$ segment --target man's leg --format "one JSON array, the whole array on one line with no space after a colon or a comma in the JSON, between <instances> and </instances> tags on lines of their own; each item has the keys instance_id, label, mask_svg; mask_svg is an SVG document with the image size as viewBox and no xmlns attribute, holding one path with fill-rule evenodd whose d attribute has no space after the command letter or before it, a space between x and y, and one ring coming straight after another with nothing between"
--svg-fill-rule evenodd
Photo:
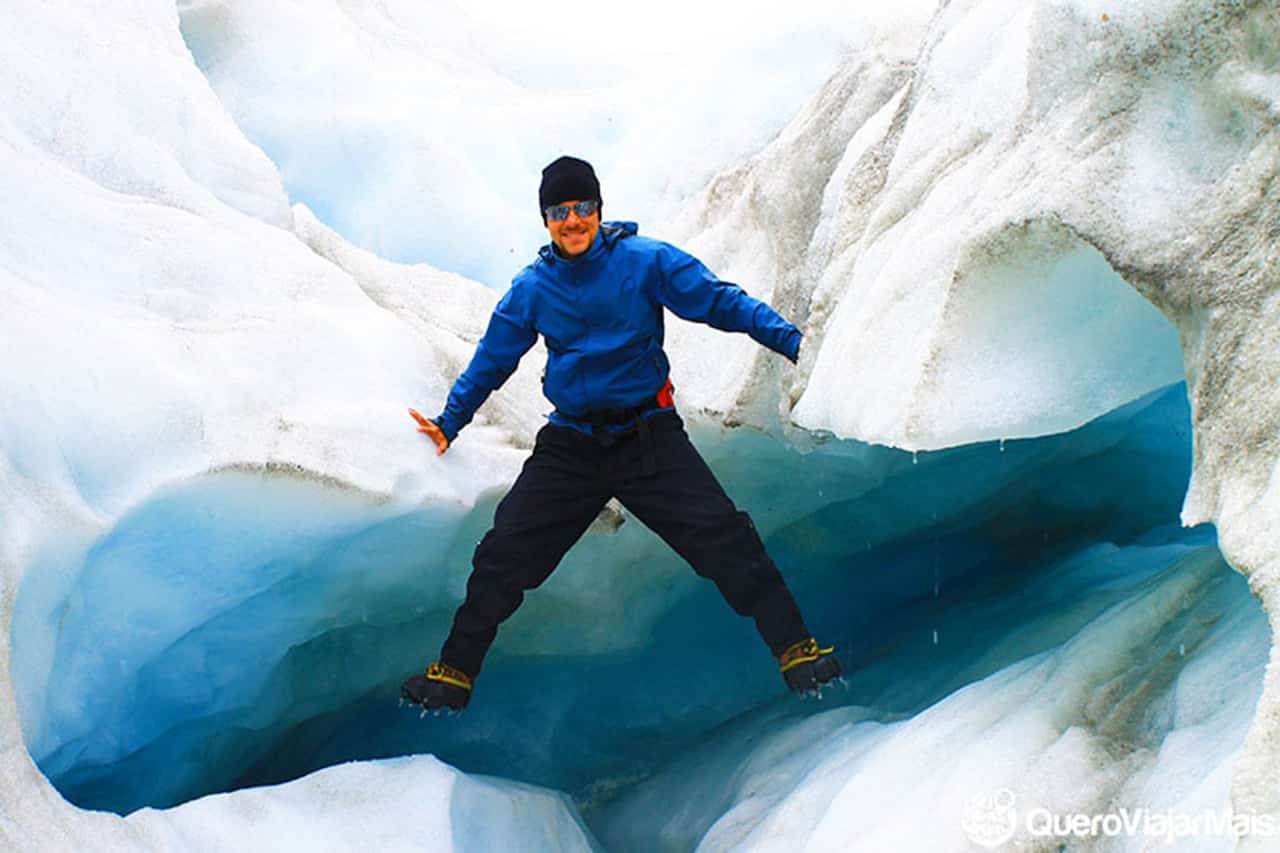
<instances>
[{"instance_id":1,"label":"man's leg","mask_svg":"<svg viewBox=\"0 0 1280 853\"><path fill-rule=\"evenodd\" d=\"M674 412L657 415L649 421L655 464L648 474L642 462L644 438L637 436L618 447L613 471L615 493L626 508L663 539L702 576L713 580L728 603L738 613L752 618L773 655L780 656L790 646L810 636L794 600L775 564L769 557L749 515L737 510L689 439L678 416Z\"/></svg>"},{"instance_id":2,"label":"man's leg","mask_svg":"<svg viewBox=\"0 0 1280 853\"><path fill-rule=\"evenodd\" d=\"M456 612L452 629L442 649L441 661L475 679L500 623L513 614L523 601L525 591L538 587L553 572L563 556L594 520L610 496L599 469L599 450L591 439L569 428L548 425L539 432L535 447L512 488L497 507L493 526L476 548L465 600Z\"/></svg>"}]
</instances>

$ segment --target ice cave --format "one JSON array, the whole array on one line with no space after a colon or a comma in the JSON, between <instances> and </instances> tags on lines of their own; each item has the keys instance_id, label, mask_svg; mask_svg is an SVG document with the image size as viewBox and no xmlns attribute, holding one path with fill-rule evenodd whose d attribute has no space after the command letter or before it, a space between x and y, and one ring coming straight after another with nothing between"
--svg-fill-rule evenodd
<instances>
[{"instance_id":1,"label":"ice cave","mask_svg":"<svg viewBox=\"0 0 1280 853\"><path fill-rule=\"evenodd\" d=\"M524 850L666 851L1280 850L1280 682L1271 666L1280 579L1280 16L1271 0L916 0L867 9L821 0L781 18L769 4L656 5L557 18L536 7L387 0L129 0L111 12L20 0L0 32L0 292L0 518L0 847L7 850ZM748 511L819 638L839 649L847 677L815 698L789 695L755 629L624 507L611 502L553 575L503 627L464 713L431 717L398 702L400 681L433 659L465 590L472 552L546 419L540 342L444 457L416 432L405 408L438 411L511 277L547 238L533 205L538 169L562 152L590 156L601 176L605 213L685 248L799 325L806 339L796 366L746 339L669 317L667 335L677 407L692 438L740 509Z\"/></svg>"}]
</instances>

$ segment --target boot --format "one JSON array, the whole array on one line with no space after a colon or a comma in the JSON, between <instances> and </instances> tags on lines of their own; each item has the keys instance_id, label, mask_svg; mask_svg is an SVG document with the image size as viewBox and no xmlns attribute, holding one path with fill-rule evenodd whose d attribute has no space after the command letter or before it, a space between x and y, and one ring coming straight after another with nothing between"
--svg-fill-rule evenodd
<instances>
[{"instance_id":1,"label":"boot","mask_svg":"<svg viewBox=\"0 0 1280 853\"><path fill-rule=\"evenodd\" d=\"M788 647L779 657L779 666L788 688L797 693L803 694L814 691L840 677L842 673L841 665L833 653L834 647L820 648L814 638L807 638Z\"/></svg>"},{"instance_id":2,"label":"boot","mask_svg":"<svg viewBox=\"0 0 1280 853\"><path fill-rule=\"evenodd\" d=\"M472 690L473 679L462 671L437 661L429 666L424 675L414 675L403 683L401 693L401 698L420 705L426 710L436 710L445 707L459 712L468 705Z\"/></svg>"}]
</instances>

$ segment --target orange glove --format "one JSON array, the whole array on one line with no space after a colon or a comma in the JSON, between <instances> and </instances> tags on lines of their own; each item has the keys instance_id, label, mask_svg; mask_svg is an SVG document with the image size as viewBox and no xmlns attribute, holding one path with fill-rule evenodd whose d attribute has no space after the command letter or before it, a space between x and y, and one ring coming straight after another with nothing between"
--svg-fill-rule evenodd
<instances>
[{"instance_id":1,"label":"orange glove","mask_svg":"<svg viewBox=\"0 0 1280 853\"><path fill-rule=\"evenodd\" d=\"M448 439L434 422L426 418L414 409L410 407L409 413L418 424L418 431L425 434L433 440L437 448L437 455L443 455L448 448L450 443Z\"/></svg>"}]
</instances>

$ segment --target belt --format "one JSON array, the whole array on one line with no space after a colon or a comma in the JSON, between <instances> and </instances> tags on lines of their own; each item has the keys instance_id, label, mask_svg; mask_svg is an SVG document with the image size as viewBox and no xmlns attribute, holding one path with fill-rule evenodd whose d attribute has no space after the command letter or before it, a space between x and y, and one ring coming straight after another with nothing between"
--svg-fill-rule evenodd
<instances>
[{"instance_id":1,"label":"belt","mask_svg":"<svg viewBox=\"0 0 1280 853\"><path fill-rule=\"evenodd\" d=\"M632 407L596 410L577 416L560 413L562 417L580 423L590 425L593 437L604 447L611 447L621 436L629 434L630 430L616 434L607 427L632 424L644 448L642 464L644 474L652 474L657 466L651 432L645 415L652 411L675 407L672 398L673 387L669 377L651 402Z\"/></svg>"}]
</instances>

